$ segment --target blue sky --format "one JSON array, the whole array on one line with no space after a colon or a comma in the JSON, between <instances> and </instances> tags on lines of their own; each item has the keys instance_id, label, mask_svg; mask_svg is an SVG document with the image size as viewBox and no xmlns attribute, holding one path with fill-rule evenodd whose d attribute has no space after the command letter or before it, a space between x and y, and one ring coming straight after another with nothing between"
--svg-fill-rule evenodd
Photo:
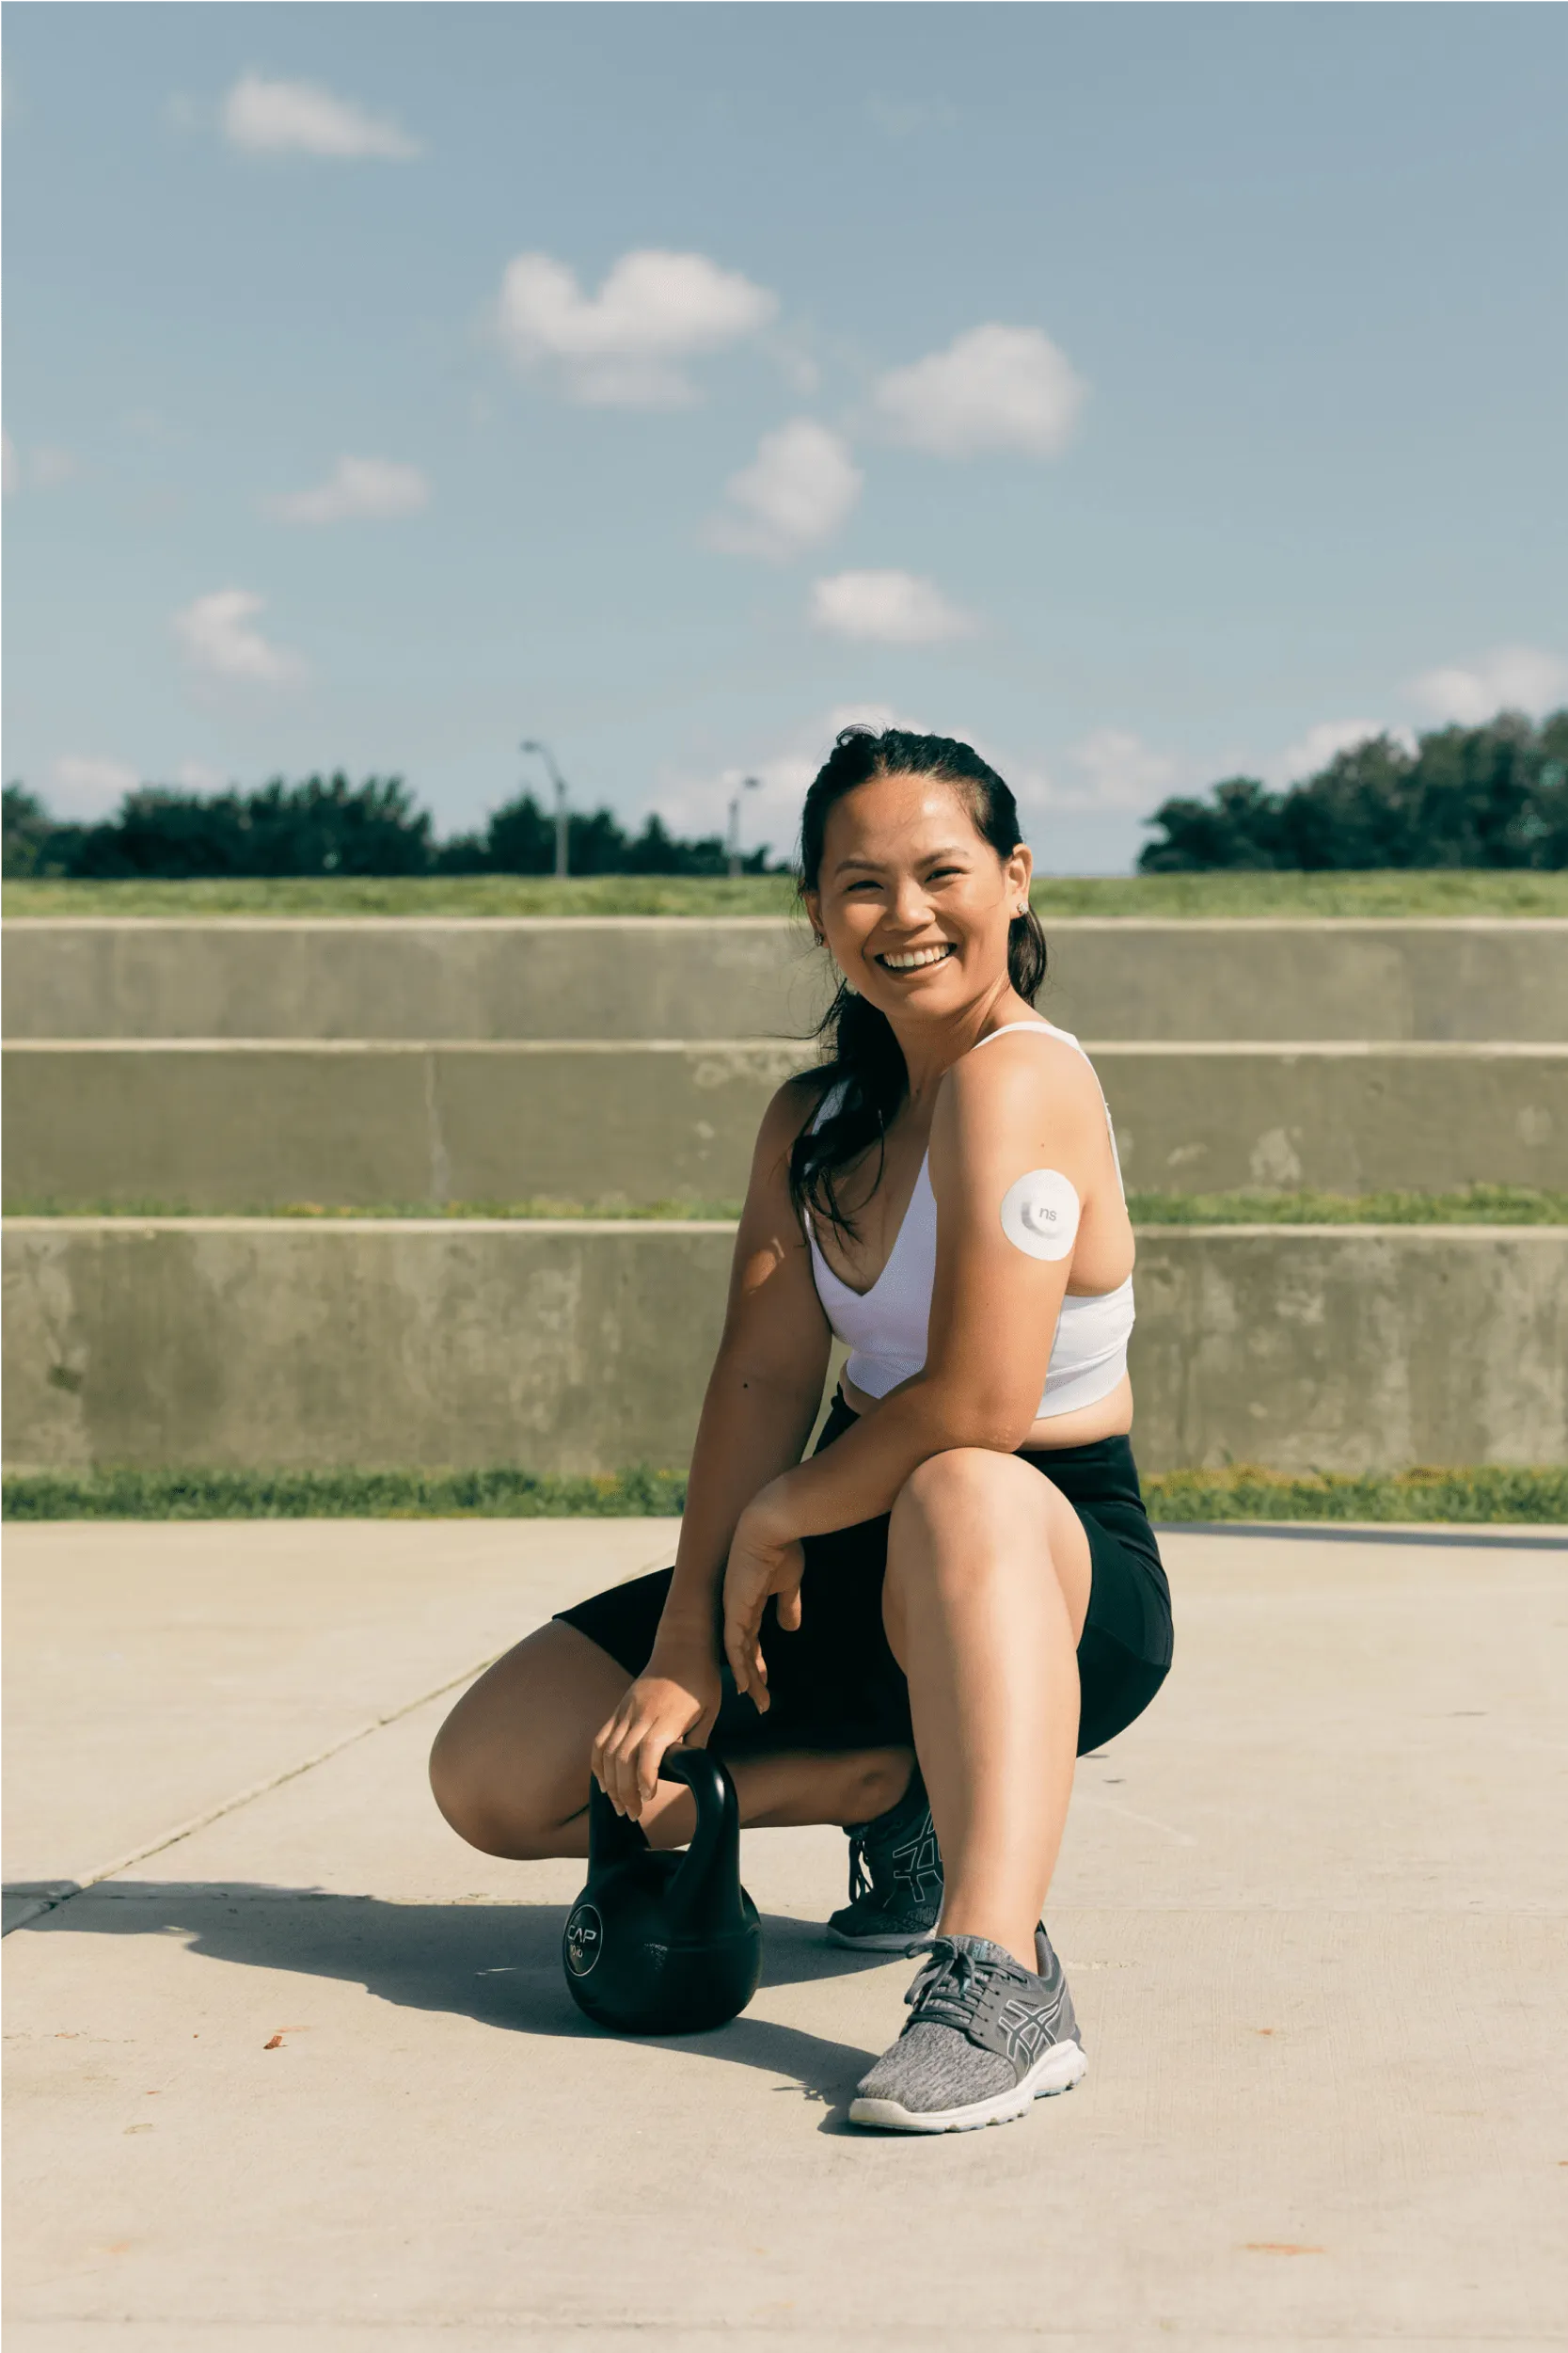
<instances>
[{"instance_id":1,"label":"blue sky","mask_svg":"<svg viewBox=\"0 0 1568 2353\"><path fill-rule=\"evenodd\" d=\"M787 848L801 787L843 717L880 713L975 739L1013 780L1046 870L1115 871L1133 857L1153 803L1242 768L1281 781L1367 727L1415 727L1568 695L1564 415L1568 12L1552 6L37 6L6 9L6 772L79 813L107 808L130 779L207 784L330 768L404 774L448 828L472 823L519 785L519 738L546 739L580 801L715 831L738 776L761 776L747 825Z\"/></svg>"}]
</instances>

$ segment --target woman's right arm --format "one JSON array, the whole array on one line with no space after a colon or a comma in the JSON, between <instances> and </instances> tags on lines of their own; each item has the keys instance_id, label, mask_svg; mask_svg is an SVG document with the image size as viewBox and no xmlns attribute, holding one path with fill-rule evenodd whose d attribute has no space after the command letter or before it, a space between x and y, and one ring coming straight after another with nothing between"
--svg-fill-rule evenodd
<instances>
[{"instance_id":1,"label":"woman's right arm","mask_svg":"<svg viewBox=\"0 0 1568 2353\"><path fill-rule=\"evenodd\" d=\"M619 1811L636 1819L657 1789L659 1763L669 1746L705 1744L719 1709L721 1650L721 1587L731 1543L742 1511L765 1485L800 1461L818 1409L832 1343L799 1220L789 1198L786 1175L790 1148L817 1099L813 1082L796 1080L775 1095L760 1129L732 1265L725 1324L700 1419L673 1575L649 1663L594 1741L592 1768Z\"/></svg>"}]
</instances>

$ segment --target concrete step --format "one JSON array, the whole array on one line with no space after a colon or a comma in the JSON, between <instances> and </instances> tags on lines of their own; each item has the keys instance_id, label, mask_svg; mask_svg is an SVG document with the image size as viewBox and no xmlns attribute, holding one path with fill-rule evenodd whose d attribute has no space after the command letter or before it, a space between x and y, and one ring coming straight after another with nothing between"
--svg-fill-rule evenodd
<instances>
[{"instance_id":1,"label":"concrete step","mask_svg":"<svg viewBox=\"0 0 1568 2353\"><path fill-rule=\"evenodd\" d=\"M15 1219L6 1230L5 1459L16 1468L177 1464L253 1467L520 1464L543 1473L685 1465L720 1331L733 1231L721 1223ZM1254 1227L1145 1230L1140 1235L1133 1365L1139 1460L1148 1471L1239 1459L1300 1471L1563 1460L1568 1448L1568 1229Z\"/></svg>"},{"instance_id":2,"label":"concrete step","mask_svg":"<svg viewBox=\"0 0 1568 2353\"><path fill-rule=\"evenodd\" d=\"M6 1200L20 1208L162 1207L250 1212L296 1204L434 1206L446 1202L721 1200L743 1194L757 1124L772 1090L806 1058L799 1046L761 1039L621 1042L154 1041L21 1042L5 1054ZM1196 1191L1263 1184L1354 1192L1398 1187L1439 1192L1478 1181L1568 1188L1568 1045L1116 1043L1091 1046L1115 1120L1127 1184L1139 1189Z\"/></svg>"},{"instance_id":3,"label":"concrete step","mask_svg":"<svg viewBox=\"0 0 1568 2353\"><path fill-rule=\"evenodd\" d=\"M687 1035L748 1037L806 1034L826 1004L828 978L801 923L767 918L505 920L16 920L6 927L2 951L9 1035L14 1038L647 1039ZM1568 921L1551 919L1155 921L1046 918L1053 963L1040 1007L1068 1027L1119 1040L1568 1040Z\"/></svg>"}]
</instances>

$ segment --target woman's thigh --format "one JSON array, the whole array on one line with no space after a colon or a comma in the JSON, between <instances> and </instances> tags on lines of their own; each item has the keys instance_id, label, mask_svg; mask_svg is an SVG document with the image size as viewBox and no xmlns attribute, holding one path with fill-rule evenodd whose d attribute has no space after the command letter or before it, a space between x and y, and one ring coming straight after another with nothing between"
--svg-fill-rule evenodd
<instances>
[{"instance_id":1,"label":"woman's thigh","mask_svg":"<svg viewBox=\"0 0 1568 2353\"><path fill-rule=\"evenodd\" d=\"M430 1769L433 1791L443 1815L463 1838L486 1852L524 1860L567 1852L558 1834L588 1803L590 1745L633 1679L610 1655L580 1631L553 1619L505 1654L464 1693L444 1723L433 1747Z\"/></svg>"}]
</instances>

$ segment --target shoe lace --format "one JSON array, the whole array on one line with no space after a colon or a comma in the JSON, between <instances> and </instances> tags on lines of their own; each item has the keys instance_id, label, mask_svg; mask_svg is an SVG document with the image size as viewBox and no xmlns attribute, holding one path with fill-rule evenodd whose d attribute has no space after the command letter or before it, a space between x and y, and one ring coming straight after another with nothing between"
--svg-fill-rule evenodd
<instances>
[{"instance_id":1,"label":"shoe lace","mask_svg":"<svg viewBox=\"0 0 1568 2353\"><path fill-rule=\"evenodd\" d=\"M963 2030L970 2026L990 1984L1004 1973L1000 1964L980 1958L948 1938L938 1938L930 1946L911 1945L906 1957L921 1956L926 1964L904 1996L915 2018L945 2024Z\"/></svg>"},{"instance_id":2,"label":"shoe lace","mask_svg":"<svg viewBox=\"0 0 1568 2353\"><path fill-rule=\"evenodd\" d=\"M849 1830L849 1866L848 1900L851 1905L874 1891L874 1883L865 1867L867 1841L865 1828L861 1826Z\"/></svg>"}]
</instances>

